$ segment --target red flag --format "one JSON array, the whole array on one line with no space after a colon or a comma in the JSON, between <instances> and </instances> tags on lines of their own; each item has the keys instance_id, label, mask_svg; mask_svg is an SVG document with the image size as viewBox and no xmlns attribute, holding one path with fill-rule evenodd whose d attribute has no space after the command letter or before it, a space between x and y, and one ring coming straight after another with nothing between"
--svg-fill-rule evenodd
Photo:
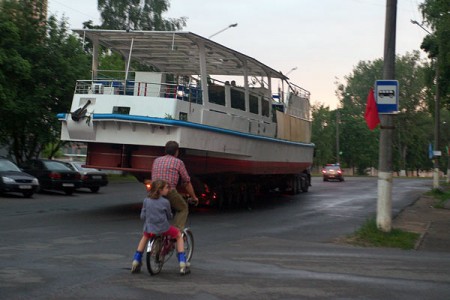
<instances>
[{"instance_id":1,"label":"red flag","mask_svg":"<svg viewBox=\"0 0 450 300\"><path fill-rule=\"evenodd\" d=\"M376 102L375 100L373 88L371 88L368 95L366 107L364 117L369 128L371 130L375 129L380 122Z\"/></svg>"}]
</instances>

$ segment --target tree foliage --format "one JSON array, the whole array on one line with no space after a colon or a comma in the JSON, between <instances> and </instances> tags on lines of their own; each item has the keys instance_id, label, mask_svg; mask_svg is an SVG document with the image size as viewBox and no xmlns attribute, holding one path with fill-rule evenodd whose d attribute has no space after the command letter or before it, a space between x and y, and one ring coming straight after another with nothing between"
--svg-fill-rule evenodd
<instances>
[{"instance_id":1,"label":"tree foliage","mask_svg":"<svg viewBox=\"0 0 450 300\"><path fill-rule=\"evenodd\" d=\"M162 14L168 11L170 4L168 0L98 0L98 9L101 13L102 23L100 27L105 29L128 30L150 30L172 31L182 29L186 24L186 18L184 17L168 19L163 19Z\"/></svg>"},{"instance_id":2,"label":"tree foliage","mask_svg":"<svg viewBox=\"0 0 450 300\"><path fill-rule=\"evenodd\" d=\"M377 59L373 61L360 61L349 75L345 76L345 83L338 83L336 93L340 102L338 110L330 111L322 106L314 106L313 111L313 141L316 145L316 163L322 164L336 161L336 120L338 120L339 136L340 161L344 168L353 168L358 174L363 174L365 169L369 167L378 167L379 137L379 128L372 131L368 129L363 116L370 87L374 85L377 79L382 78L383 70L383 59ZM399 82L400 90L400 111L395 117L395 127L393 143L393 170L409 170L426 169L432 166L426 151L427 146L432 137L432 118L428 108L426 83L425 76L430 67L422 61L418 52L412 52L396 58L396 78Z\"/></svg>"},{"instance_id":3,"label":"tree foliage","mask_svg":"<svg viewBox=\"0 0 450 300\"><path fill-rule=\"evenodd\" d=\"M69 34L65 20L58 22L53 16L47 21L29 2L30 1L6 1L1 3L0 18L0 118L2 122L0 134L0 144L7 147L10 153L19 163L25 159L37 157L46 145L51 144L58 145L61 125L56 116L57 112L67 111L70 106L73 94L73 85L78 77L88 74L89 66L89 61L77 38Z\"/></svg>"},{"instance_id":4,"label":"tree foliage","mask_svg":"<svg viewBox=\"0 0 450 300\"><path fill-rule=\"evenodd\" d=\"M450 9L449 11L450 4L449 0L425 0L420 6L425 23L430 26L433 32L425 37L422 43L421 48L427 52L430 58L434 58L437 59L437 68L439 68L439 85L439 92L442 104L450 110ZM431 84L434 81L430 81Z\"/></svg>"},{"instance_id":5,"label":"tree foliage","mask_svg":"<svg viewBox=\"0 0 450 300\"><path fill-rule=\"evenodd\" d=\"M328 107L326 107L322 104L317 104L312 107L312 116L313 120L312 127L312 140L315 144L315 155L314 162L319 166L324 165L328 163L336 161L335 152L332 150L336 149L332 146L332 141L334 141L336 128L333 122L334 118L333 119L332 113Z\"/></svg>"}]
</instances>

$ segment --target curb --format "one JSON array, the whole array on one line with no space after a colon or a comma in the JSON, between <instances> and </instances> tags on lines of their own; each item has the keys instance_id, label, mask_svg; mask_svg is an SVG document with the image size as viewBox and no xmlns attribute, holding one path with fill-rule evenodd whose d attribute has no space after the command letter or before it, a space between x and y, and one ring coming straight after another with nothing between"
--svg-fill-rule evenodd
<instances>
[{"instance_id":1,"label":"curb","mask_svg":"<svg viewBox=\"0 0 450 300\"><path fill-rule=\"evenodd\" d=\"M432 222L428 222L428 223L425 230L420 236L418 240L416 242L414 246L414 250L419 250L419 249L423 242L425 238L426 234L427 234Z\"/></svg>"}]
</instances>

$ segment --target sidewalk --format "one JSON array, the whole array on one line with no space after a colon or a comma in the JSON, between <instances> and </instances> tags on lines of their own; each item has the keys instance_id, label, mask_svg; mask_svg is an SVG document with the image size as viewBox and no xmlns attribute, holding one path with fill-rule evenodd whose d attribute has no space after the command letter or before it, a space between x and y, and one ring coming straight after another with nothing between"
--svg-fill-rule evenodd
<instances>
[{"instance_id":1,"label":"sidewalk","mask_svg":"<svg viewBox=\"0 0 450 300\"><path fill-rule=\"evenodd\" d=\"M443 252L450 252L450 201L447 201L444 209L432 207L435 201L432 197L426 196L422 196L414 203L403 210L395 217L392 224L393 228L401 229L406 231L419 233L421 235L416 245L416 250L434 251Z\"/></svg>"}]
</instances>

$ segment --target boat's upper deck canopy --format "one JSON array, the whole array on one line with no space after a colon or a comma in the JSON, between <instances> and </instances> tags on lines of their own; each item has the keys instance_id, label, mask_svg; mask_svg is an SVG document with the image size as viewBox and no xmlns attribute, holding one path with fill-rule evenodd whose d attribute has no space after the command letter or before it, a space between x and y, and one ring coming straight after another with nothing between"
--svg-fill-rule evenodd
<instances>
[{"instance_id":1,"label":"boat's upper deck canopy","mask_svg":"<svg viewBox=\"0 0 450 300\"><path fill-rule=\"evenodd\" d=\"M169 73L190 75L199 74L200 54L202 49L204 49L207 73L213 75L225 75L244 76L243 66L246 66L248 76L259 76L284 79L288 79L282 73L273 69L253 58L224 46L211 40L190 32L170 31L137 31L111 30L98 30L78 29L73 31L77 33L82 37L88 38L92 41L98 41L98 43L114 51L121 53L124 57L128 57L131 49L131 56L132 60L136 60L143 64L155 67L160 71Z\"/></svg>"}]
</instances>

